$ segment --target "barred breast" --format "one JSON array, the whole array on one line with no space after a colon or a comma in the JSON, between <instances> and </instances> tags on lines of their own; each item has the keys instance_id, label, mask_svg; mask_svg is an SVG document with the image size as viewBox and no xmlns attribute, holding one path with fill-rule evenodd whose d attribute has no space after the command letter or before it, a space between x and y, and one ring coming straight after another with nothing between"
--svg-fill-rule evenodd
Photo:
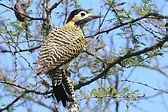
<instances>
[{"instance_id":1,"label":"barred breast","mask_svg":"<svg viewBox=\"0 0 168 112\"><path fill-rule=\"evenodd\" d=\"M48 36L41 48L38 58L37 63L37 72L38 74L45 73L45 74L49 72L49 70L52 70L61 66L68 63L80 53L83 49L85 42L84 34L83 33L81 29L75 27L65 26L67 25L60 27L58 27L56 28L51 31Z\"/></svg>"}]
</instances>

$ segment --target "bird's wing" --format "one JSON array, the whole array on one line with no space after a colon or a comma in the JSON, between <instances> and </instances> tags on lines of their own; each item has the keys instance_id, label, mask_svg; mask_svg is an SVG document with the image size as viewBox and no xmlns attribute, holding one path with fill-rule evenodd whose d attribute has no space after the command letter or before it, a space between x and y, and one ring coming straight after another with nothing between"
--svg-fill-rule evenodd
<instances>
[{"instance_id":1,"label":"bird's wing","mask_svg":"<svg viewBox=\"0 0 168 112\"><path fill-rule=\"evenodd\" d=\"M55 29L54 31L49 34L49 37L45 42L41 48L38 58L37 63L37 72L38 74L42 73L46 73L50 70L54 69L58 67L63 66L68 63L74 58L82 51L84 42L85 40L82 38L76 38L75 40L71 41L64 41L64 39L60 40L61 38L61 31L63 30L57 31L60 29ZM51 39L51 36L53 36L55 37ZM60 33L55 33L54 32L58 32ZM54 33L55 34L51 34L53 33ZM69 37L72 38L74 37Z\"/></svg>"}]
</instances>

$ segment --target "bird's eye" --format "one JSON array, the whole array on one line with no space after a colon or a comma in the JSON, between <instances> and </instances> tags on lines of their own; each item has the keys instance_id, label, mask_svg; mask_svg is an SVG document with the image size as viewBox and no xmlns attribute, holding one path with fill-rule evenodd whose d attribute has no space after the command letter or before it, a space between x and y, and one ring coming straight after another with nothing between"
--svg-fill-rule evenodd
<instances>
[{"instance_id":1,"label":"bird's eye","mask_svg":"<svg viewBox=\"0 0 168 112\"><path fill-rule=\"evenodd\" d=\"M85 16L85 13L81 13L81 17Z\"/></svg>"}]
</instances>

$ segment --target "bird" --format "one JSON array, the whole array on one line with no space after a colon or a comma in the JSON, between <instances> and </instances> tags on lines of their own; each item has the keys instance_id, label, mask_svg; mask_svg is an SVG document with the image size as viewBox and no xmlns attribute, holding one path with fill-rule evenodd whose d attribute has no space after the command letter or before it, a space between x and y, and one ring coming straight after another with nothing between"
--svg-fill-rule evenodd
<instances>
[{"instance_id":1,"label":"bird","mask_svg":"<svg viewBox=\"0 0 168 112\"><path fill-rule=\"evenodd\" d=\"M22 22L25 22L26 18L24 9L20 4L18 0L14 7L14 9L15 15L18 20Z\"/></svg>"},{"instance_id":2,"label":"bird","mask_svg":"<svg viewBox=\"0 0 168 112\"><path fill-rule=\"evenodd\" d=\"M69 65L73 60L75 58L83 51L84 46L86 42L86 39L83 30L84 25L90 21L99 18L101 18L101 16L94 14L90 13L87 11L83 9L74 9L69 15L65 25L56 27L56 28L51 29L50 33L49 33L41 47L36 63L37 65L37 74L46 74L51 78L52 82L53 89L53 93L56 98L57 102L61 101L64 107L71 108L72 112L77 112L79 111L75 110L76 108L80 109L74 104L77 104L77 101L75 97L74 87L72 82L70 79L70 72L67 70ZM72 108L74 106L74 111Z\"/></svg>"}]
</instances>

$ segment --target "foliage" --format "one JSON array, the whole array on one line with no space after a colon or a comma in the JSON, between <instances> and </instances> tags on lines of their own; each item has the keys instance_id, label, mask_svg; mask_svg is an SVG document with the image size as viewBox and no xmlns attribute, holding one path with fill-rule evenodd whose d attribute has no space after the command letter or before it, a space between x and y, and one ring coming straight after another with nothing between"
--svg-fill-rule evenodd
<instances>
[{"instance_id":1,"label":"foliage","mask_svg":"<svg viewBox=\"0 0 168 112\"><path fill-rule=\"evenodd\" d=\"M0 0L0 59L1 63L0 68L0 84L1 88L0 93L0 111L6 110L13 111L18 111L18 108L24 107L23 110L28 111L37 111L36 104L40 105L43 110L43 107L49 111L59 111L57 110L65 111L53 98L52 95L51 80L45 75L36 76L35 63L40 46L52 27L64 24L70 11L75 8L84 8L95 13L103 15L103 18L85 26L84 30L87 39L87 43L83 51L73 62L70 66L69 69L76 91L79 103L81 107L81 111L89 111L91 112L99 110L101 112L112 112L110 111L120 112L120 105L124 104L126 106L125 110L130 111L130 107L138 104L136 103L146 98L146 94L135 85L138 84L157 91L161 94L167 94L167 90L162 90L152 87L145 83L125 80L124 82L120 80L129 78L133 75L132 71L141 67L158 71L163 75L167 77L168 75L166 71L168 67L166 64L162 65L159 58L167 55L167 45L168 37L166 34L166 30L164 27L164 20L168 18L167 16L163 15L162 11L159 11L159 6L152 0L142 0L138 3L135 2L131 4L128 0L124 2L120 2L113 0L106 0L94 1L98 4L90 5L94 7L86 7L91 2L85 3L80 0L59 0L55 2L54 0L44 0L43 4L40 0L36 1L30 0L20 1L26 13L26 22L22 22L16 19L13 7L16 2L13 0L8 1ZM123 75L129 73L128 76ZM148 73L141 75L149 75Z\"/></svg>"}]
</instances>

